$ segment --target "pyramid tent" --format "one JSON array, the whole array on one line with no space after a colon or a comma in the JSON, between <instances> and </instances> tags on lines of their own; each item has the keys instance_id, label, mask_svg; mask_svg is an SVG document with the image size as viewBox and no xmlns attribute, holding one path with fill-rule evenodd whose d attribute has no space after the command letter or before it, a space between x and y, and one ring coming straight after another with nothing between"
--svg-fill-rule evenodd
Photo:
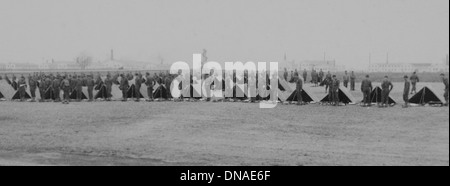
<instances>
[{"instance_id":1,"label":"pyramid tent","mask_svg":"<svg viewBox=\"0 0 450 186\"><path fill-rule=\"evenodd\" d=\"M127 98L136 98L139 96L136 93L136 87L133 83L129 88L127 92ZM144 98L142 92L139 90L140 93L139 98L142 99Z\"/></svg>"},{"instance_id":2,"label":"pyramid tent","mask_svg":"<svg viewBox=\"0 0 450 186\"><path fill-rule=\"evenodd\" d=\"M77 91L75 90L73 90L69 97L70 99L75 100L77 99ZM85 93L84 92L83 90L81 93L82 94L81 97L82 100L88 99Z\"/></svg>"},{"instance_id":3,"label":"pyramid tent","mask_svg":"<svg viewBox=\"0 0 450 186\"><path fill-rule=\"evenodd\" d=\"M346 88L340 87L338 96L339 98L339 102L346 104L355 103L355 98L350 94ZM319 102L330 102L328 95L327 95Z\"/></svg>"},{"instance_id":4,"label":"pyramid tent","mask_svg":"<svg viewBox=\"0 0 450 186\"><path fill-rule=\"evenodd\" d=\"M0 99L5 99L4 95L0 92Z\"/></svg>"},{"instance_id":5,"label":"pyramid tent","mask_svg":"<svg viewBox=\"0 0 450 186\"><path fill-rule=\"evenodd\" d=\"M313 102L317 102L318 99L309 91L307 89L303 89L303 91L301 93L303 102L309 103ZM286 101L297 101L298 103L297 91L296 89L287 99Z\"/></svg>"},{"instance_id":6,"label":"pyramid tent","mask_svg":"<svg viewBox=\"0 0 450 186\"><path fill-rule=\"evenodd\" d=\"M190 91L190 97L185 97L183 98L188 98L201 99L201 95L198 91L194 89L193 85L190 85L190 88L186 87L182 92L183 95L188 95L188 91ZM195 91L195 95L194 93Z\"/></svg>"},{"instance_id":7,"label":"pyramid tent","mask_svg":"<svg viewBox=\"0 0 450 186\"><path fill-rule=\"evenodd\" d=\"M165 86L161 85L159 85L155 90L154 88L153 97L156 99L165 98L163 99L168 99L169 97L167 95L167 90Z\"/></svg>"},{"instance_id":8,"label":"pyramid tent","mask_svg":"<svg viewBox=\"0 0 450 186\"><path fill-rule=\"evenodd\" d=\"M409 99L409 103L424 105L429 104L441 105L445 103L445 102L441 97L437 96L437 95L433 89L429 87L424 87L417 93L412 97Z\"/></svg>"},{"instance_id":9,"label":"pyramid tent","mask_svg":"<svg viewBox=\"0 0 450 186\"><path fill-rule=\"evenodd\" d=\"M44 97L45 100L54 100L56 99L54 93L52 89L48 88L45 92Z\"/></svg>"},{"instance_id":10,"label":"pyramid tent","mask_svg":"<svg viewBox=\"0 0 450 186\"><path fill-rule=\"evenodd\" d=\"M107 95L106 86L102 85L104 86L98 87L96 89L98 88L98 90L94 97L94 99L106 99L107 97Z\"/></svg>"},{"instance_id":11,"label":"pyramid tent","mask_svg":"<svg viewBox=\"0 0 450 186\"><path fill-rule=\"evenodd\" d=\"M377 103L375 104L381 103L382 95L382 89L380 87L377 87L372 91L371 96L371 102L373 103ZM396 103L392 97L389 97L389 101L388 104L391 105L395 105Z\"/></svg>"},{"instance_id":12,"label":"pyramid tent","mask_svg":"<svg viewBox=\"0 0 450 186\"><path fill-rule=\"evenodd\" d=\"M19 100L20 99L20 95L19 91L17 91L12 98L12 100ZM31 96L27 93L29 92L25 91L25 99L31 99Z\"/></svg>"},{"instance_id":13,"label":"pyramid tent","mask_svg":"<svg viewBox=\"0 0 450 186\"><path fill-rule=\"evenodd\" d=\"M119 85L114 85L111 87L112 91L111 89L112 99L115 100L121 100L122 98L122 92L119 88Z\"/></svg>"}]
</instances>

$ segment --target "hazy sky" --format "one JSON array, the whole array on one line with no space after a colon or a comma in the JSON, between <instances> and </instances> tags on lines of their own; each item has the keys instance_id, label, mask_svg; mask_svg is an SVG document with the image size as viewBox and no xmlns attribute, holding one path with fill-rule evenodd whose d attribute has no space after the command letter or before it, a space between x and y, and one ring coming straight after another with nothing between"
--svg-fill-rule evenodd
<instances>
[{"instance_id":1,"label":"hazy sky","mask_svg":"<svg viewBox=\"0 0 450 186\"><path fill-rule=\"evenodd\" d=\"M184 61L192 62L192 54L206 48L210 60L222 62L227 61L282 61L285 52L290 60L323 59L325 51L328 59L336 59L338 63L352 68L368 64L369 53L372 53L372 62L386 62L386 52L390 51L390 62L441 62L449 50L449 0L443 0L213 0L21 0L0 0L0 62L41 62L47 59L71 60L84 51L94 56L95 60L103 60L107 58L111 49L115 50L116 58L149 61L157 61L159 55L163 56L166 62Z\"/></svg>"}]
</instances>

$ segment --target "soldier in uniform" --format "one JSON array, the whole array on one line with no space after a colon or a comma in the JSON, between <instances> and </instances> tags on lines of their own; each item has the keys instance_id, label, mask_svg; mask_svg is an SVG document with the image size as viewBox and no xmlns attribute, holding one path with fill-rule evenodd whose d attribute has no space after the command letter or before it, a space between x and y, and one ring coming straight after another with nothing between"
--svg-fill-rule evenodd
<instances>
[{"instance_id":1,"label":"soldier in uniform","mask_svg":"<svg viewBox=\"0 0 450 186\"><path fill-rule=\"evenodd\" d=\"M325 92L327 92L329 88L329 87L332 82L333 81L332 76L329 70L325 78Z\"/></svg>"},{"instance_id":2,"label":"soldier in uniform","mask_svg":"<svg viewBox=\"0 0 450 186\"><path fill-rule=\"evenodd\" d=\"M336 75L333 75L332 83L330 87L330 89L332 96L332 104L334 104L334 106L339 106L339 93L340 81L338 80Z\"/></svg>"},{"instance_id":3,"label":"soldier in uniform","mask_svg":"<svg viewBox=\"0 0 450 186\"><path fill-rule=\"evenodd\" d=\"M107 96L106 101L111 101L112 95L112 87L114 80L109 73L108 73L105 80L106 92L107 95L105 96Z\"/></svg>"},{"instance_id":4,"label":"soldier in uniform","mask_svg":"<svg viewBox=\"0 0 450 186\"><path fill-rule=\"evenodd\" d=\"M56 78L53 81L53 93L55 100L53 101L58 102L60 101L60 89L61 85L60 87L61 83L60 77L59 73Z\"/></svg>"},{"instance_id":5,"label":"soldier in uniform","mask_svg":"<svg viewBox=\"0 0 450 186\"><path fill-rule=\"evenodd\" d=\"M448 106L449 104L449 79L445 77L445 74L441 74L441 77L445 87L444 93L444 97L446 102L444 105L444 106Z\"/></svg>"},{"instance_id":6,"label":"soldier in uniform","mask_svg":"<svg viewBox=\"0 0 450 186\"><path fill-rule=\"evenodd\" d=\"M78 76L76 81L75 88L77 95L76 97L78 102L80 102L82 98L82 88L84 84L83 80L83 76Z\"/></svg>"},{"instance_id":7,"label":"soldier in uniform","mask_svg":"<svg viewBox=\"0 0 450 186\"><path fill-rule=\"evenodd\" d=\"M167 72L165 79L164 78L164 83L166 87L166 91L168 100L171 100L171 93L170 86L171 88L172 79L171 75L168 73Z\"/></svg>"},{"instance_id":8,"label":"soldier in uniform","mask_svg":"<svg viewBox=\"0 0 450 186\"><path fill-rule=\"evenodd\" d=\"M36 75L31 76L31 73L28 78L28 83L30 87L30 91L32 99L31 102L35 102L36 98L36 90L38 85L38 81Z\"/></svg>"},{"instance_id":9,"label":"soldier in uniform","mask_svg":"<svg viewBox=\"0 0 450 186\"><path fill-rule=\"evenodd\" d=\"M147 72L146 75L146 79L145 83L147 87L147 91L148 99L147 101L154 101L153 94L153 86L155 85L154 78L150 75L151 74Z\"/></svg>"},{"instance_id":10,"label":"soldier in uniform","mask_svg":"<svg viewBox=\"0 0 450 186\"><path fill-rule=\"evenodd\" d=\"M355 89L356 77L354 72L353 70L350 76L350 89L351 91L355 91Z\"/></svg>"},{"instance_id":11,"label":"soldier in uniform","mask_svg":"<svg viewBox=\"0 0 450 186\"><path fill-rule=\"evenodd\" d=\"M288 72L286 67L284 70L284 72L283 77L285 81L288 81Z\"/></svg>"},{"instance_id":12,"label":"soldier in uniform","mask_svg":"<svg viewBox=\"0 0 450 186\"><path fill-rule=\"evenodd\" d=\"M413 72L413 74L410 78L410 80L412 85L411 94L413 94L417 93L416 90L417 92L416 87L417 83L420 81L418 76L417 76L416 72Z\"/></svg>"},{"instance_id":13,"label":"soldier in uniform","mask_svg":"<svg viewBox=\"0 0 450 186\"><path fill-rule=\"evenodd\" d=\"M43 75L40 77L39 90L39 91L41 99L40 98L39 102L44 102L45 100L45 93L47 89L47 88L45 81L46 77L47 76Z\"/></svg>"},{"instance_id":14,"label":"soldier in uniform","mask_svg":"<svg viewBox=\"0 0 450 186\"><path fill-rule=\"evenodd\" d=\"M52 76L50 73L50 75L46 77L45 81L46 87L45 93L50 92L50 95L53 95L53 83ZM53 96L51 96L50 99L51 100Z\"/></svg>"},{"instance_id":15,"label":"soldier in uniform","mask_svg":"<svg viewBox=\"0 0 450 186\"><path fill-rule=\"evenodd\" d=\"M403 99L405 103L403 107L406 108L408 107L409 99L410 86L411 84L409 80L408 81L408 76L404 76L404 82L405 80L403 95Z\"/></svg>"},{"instance_id":16,"label":"soldier in uniform","mask_svg":"<svg viewBox=\"0 0 450 186\"><path fill-rule=\"evenodd\" d=\"M71 89L70 82L68 76L63 76L63 80L61 82L60 88L62 89L64 93L63 95L63 99L62 103L65 104L69 104L70 94Z\"/></svg>"},{"instance_id":17,"label":"soldier in uniform","mask_svg":"<svg viewBox=\"0 0 450 186\"><path fill-rule=\"evenodd\" d=\"M296 85L297 97L298 101L297 105L302 105L303 103L302 95L303 87L303 83L304 85L303 79L298 75L300 74L296 74L296 82L295 80Z\"/></svg>"},{"instance_id":18,"label":"soldier in uniform","mask_svg":"<svg viewBox=\"0 0 450 186\"><path fill-rule=\"evenodd\" d=\"M26 83L25 77L21 76L21 77L18 82L18 89L20 97L20 101L25 101L26 89L27 86Z\"/></svg>"},{"instance_id":19,"label":"soldier in uniform","mask_svg":"<svg viewBox=\"0 0 450 186\"><path fill-rule=\"evenodd\" d=\"M95 84L95 82L93 78L93 75L88 75L85 79L85 81L87 88L89 100L87 101L92 102L94 99L93 91Z\"/></svg>"},{"instance_id":20,"label":"soldier in uniform","mask_svg":"<svg viewBox=\"0 0 450 186\"><path fill-rule=\"evenodd\" d=\"M366 79L362 81L361 86L361 90L363 94L364 100L364 105L365 107L369 106L370 108L371 104L371 93L373 89L372 83L369 78L370 78L369 75L366 75Z\"/></svg>"},{"instance_id":21,"label":"soldier in uniform","mask_svg":"<svg viewBox=\"0 0 450 186\"><path fill-rule=\"evenodd\" d=\"M381 107L388 107L389 105L389 95L390 93L394 87L392 83L389 79L386 75L383 81L381 86L382 88Z\"/></svg>"},{"instance_id":22,"label":"soldier in uniform","mask_svg":"<svg viewBox=\"0 0 450 186\"><path fill-rule=\"evenodd\" d=\"M349 72L345 71L345 74L343 78L344 87L348 88L348 84L350 80L349 75L348 77L348 73Z\"/></svg>"},{"instance_id":23,"label":"soldier in uniform","mask_svg":"<svg viewBox=\"0 0 450 186\"><path fill-rule=\"evenodd\" d=\"M126 102L128 97L127 92L129 88L129 83L127 77L123 74L119 75L121 76L120 86L119 88L122 92L122 101L125 102Z\"/></svg>"},{"instance_id":24,"label":"soldier in uniform","mask_svg":"<svg viewBox=\"0 0 450 186\"><path fill-rule=\"evenodd\" d=\"M303 72L303 78L304 82L307 82L307 76L308 74L306 68L305 68Z\"/></svg>"},{"instance_id":25,"label":"soldier in uniform","mask_svg":"<svg viewBox=\"0 0 450 186\"><path fill-rule=\"evenodd\" d=\"M319 83L322 83L324 77L324 73L322 69L320 69L319 76Z\"/></svg>"},{"instance_id":26,"label":"soldier in uniform","mask_svg":"<svg viewBox=\"0 0 450 186\"><path fill-rule=\"evenodd\" d=\"M138 73L140 74L136 73L135 76L136 74L135 84L135 88L136 100L134 101L139 102L140 100L141 94L140 90L142 85L144 81L143 76L142 78L142 74Z\"/></svg>"}]
</instances>

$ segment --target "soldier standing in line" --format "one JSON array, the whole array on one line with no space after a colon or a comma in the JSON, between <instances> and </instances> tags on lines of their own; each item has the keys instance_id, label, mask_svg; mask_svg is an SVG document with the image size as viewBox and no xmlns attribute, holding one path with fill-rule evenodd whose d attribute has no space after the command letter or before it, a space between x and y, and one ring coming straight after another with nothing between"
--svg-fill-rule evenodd
<instances>
[{"instance_id":1,"label":"soldier standing in line","mask_svg":"<svg viewBox=\"0 0 450 186\"><path fill-rule=\"evenodd\" d=\"M26 83L25 77L21 76L21 77L18 82L18 89L20 97L20 101L22 102L25 101L26 89L27 86Z\"/></svg>"},{"instance_id":2,"label":"soldier standing in line","mask_svg":"<svg viewBox=\"0 0 450 186\"><path fill-rule=\"evenodd\" d=\"M327 92L330 87L329 87L332 82L333 81L332 76L329 70L325 78L325 92Z\"/></svg>"},{"instance_id":3,"label":"soldier standing in line","mask_svg":"<svg viewBox=\"0 0 450 186\"><path fill-rule=\"evenodd\" d=\"M334 104L334 106L339 106L339 93L340 81L338 80L336 75L333 75L333 78L332 83L330 87L330 89L332 93L332 104Z\"/></svg>"},{"instance_id":4,"label":"soldier standing in line","mask_svg":"<svg viewBox=\"0 0 450 186\"><path fill-rule=\"evenodd\" d=\"M324 73L322 69L320 69L319 76L319 83L321 84L323 80L324 76Z\"/></svg>"},{"instance_id":5,"label":"soldier standing in line","mask_svg":"<svg viewBox=\"0 0 450 186\"><path fill-rule=\"evenodd\" d=\"M417 92L416 87L417 83L420 81L418 76L417 76L416 72L413 72L413 74L410 78L411 83L412 85L411 94L415 94L417 93L416 90Z\"/></svg>"},{"instance_id":6,"label":"soldier standing in line","mask_svg":"<svg viewBox=\"0 0 450 186\"><path fill-rule=\"evenodd\" d=\"M95 84L95 82L93 78L93 75L88 75L85 80L86 85L87 87L89 100L87 101L92 102L94 99L93 91Z\"/></svg>"},{"instance_id":7,"label":"soldier standing in line","mask_svg":"<svg viewBox=\"0 0 450 186\"><path fill-rule=\"evenodd\" d=\"M63 81L62 79L61 84L60 86L64 93L63 95L63 99L62 103L65 104L69 104L70 94L70 92L71 88L69 79L67 75L65 76L63 76Z\"/></svg>"},{"instance_id":8,"label":"soldier standing in line","mask_svg":"<svg viewBox=\"0 0 450 186\"><path fill-rule=\"evenodd\" d=\"M77 102L81 102L83 92L82 94L82 88L84 84L83 80L83 76L78 76L78 79L77 77L75 88L77 96L76 95L77 101Z\"/></svg>"},{"instance_id":9,"label":"soldier standing in line","mask_svg":"<svg viewBox=\"0 0 450 186\"><path fill-rule=\"evenodd\" d=\"M356 77L354 72L353 70L350 76L350 87L351 91L355 91L355 89Z\"/></svg>"},{"instance_id":10,"label":"soldier standing in line","mask_svg":"<svg viewBox=\"0 0 450 186\"><path fill-rule=\"evenodd\" d=\"M138 73L136 73L135 76L136 76L135 81L135 92L136 96L135 101L138 102L140 101L141 94L140 90L142 85L144 81L142 77L142 74Z\"/></svg>"},{"instance_id":11,"label":"soldier standing in line","mask_svg":"<svg viewBox=\"0 0 450 186\"><path fill-rule=\"evenodd\" d=\"M119 88L122 92L122 101L125 102L126 102L128 97L127 93L129 88L129 85L128 78L123 74L120 75L121 79Z\"/></svg>"},{"instance_id":12,"label":"soldier standing in line","mask_svg":"<svg viewBox=\"0 0 450 186\"><path fill-rule=\"evenodd\" d=\"M106 92L107 95L105 96L107 96L106 101L111 101L112 95L112 86L114 81L109 73L108 73L105 80Z\"/></svg>"},{"instance_id":13,"label":"soldier standing in line","mask_svg":"<svg viewBox=\"0 0 450 186\"><path fill-rule=\"evenodd\" d=\"M369 78L370 78L369 75L366 75L366 79L362 81L361 86L361 90L363 93L364 101L364 107L370 107L371 105L371 93L373 89L372 83Z\"/></svg>"},{"instance_id":14,"label":"soldier standing in line","mask_svg":"<svg viewBox=\"0 0 450 186\"><path fill-rule=\"evenodd\" d=\"M295 81L296 85L297 97L298 101L297 105L302 105L303 103L302 93L303 89L303 84L304 84L303 80L299 75L299 74L294 75L296 76L296 83Z\"/></svg>"},{"instance_id":15,"label":"soldier standing in line","mask_svg":"<svg viewBox=\"0 0 450 186\"><path fill-rule=\"evenodd\" d=\"M307 77L308 73L306 69L306 67L303 72L303 78L304 82L307 82Z\"/></svg>"},{"instance_id":16,"label":"soldier standing in line","mask_svg":"<svg viewBox=\"0 0 450 186\"><path fill-rule=\"evenodd\" d=\"M47 90L46 88L45 93L45 95L48 91L50 94L50 101L52 100L54 96L53 95L53 85L52 74L50 74L50 75L46 77L45 82Z\"/></svg>"},{"instance_id":17,"label":"soldier standing in line","mask_svg":"<svg viewBox=\"0 0 450 186\"><path fill-rule=\"evenodd\" d=\"M345 71L345 74L343 78L344 87L348 88L348 84L350 80L349 75L348 77L348 73L349 72Z\"/></svg>"},{"instance_id":18,"label":"soldier standing in line","mask_svg":"<svg viewBox=\"0 0 450 186\"><path fill-rule=\"evenodd\" d=\"M388 107L389 105L389 95L393 88L394 88L392 83L389 79L386 75L383 81L381 86L382 88L381 107Z\"/></svg>"},{"instance_id":19,"label":"soldier standing in line","mask_svg":"<svg viewBox=\"0 0 450 186\"><path fill-rule=\"evenodd\" d=\"M449 79L444 76L446 75L442 73L441 76L443 82L445 87L444 92L444 96L446 103L445 102L444 106L448 106L449 104Z\"/></svg>"},{"instance_id":20,"label":"soldier standing in line","mask_svg":"<svg viewBox=\"0 0 450 186\"><path fill-rule=\"evenodd\" d=\"M164 81L166 87L166 91L168 100L171 100L172 99L170 87L171 87L172 79L171 75L168 73L167 72L165 79L164 78L165 83Z\"/></svg>"},{"instance_id":21,"label":"soldier standing in line","mask_svg":"<svg viewBox=\"0 0 450 186\"><path fill-rule=\"evenodd\" d=\"M405 83L404 86L403 99L405 103L403 107L406 108L408 107L409 102L409 98L410 86L411 84L409 80L408 81L408 76L405 75L404 78Z\"/></svg>"},{"instance_id":22,"label":"soldier standing in line","mask_svg":"<svg viewBox=\"0 0 450 186\"><path fill-rule=\"evenodd\" d=\"M55 100L53 101L58 102L60 101L60 88L61 82L59 74L58 74L56 78L53 81L53 93Z\"/></svg>"},{"instance_id":23,"label":"soldier standing in line","mask_svg":"<svg viewBox=\"0 0 450 186\"><path fill-rule=\"evenodd\" d=\"M147 101L154 101L153 92L153 86L155 85L155 81L153 77L153 76L149 75L151 74L147 72L146 75L146 79L145 83L147 87L147 91L148 99Z\"/></svg>"},{"instance_id":24,"label":"soldier standing in line","mask_svg":"<svg viewBox=\"0 0 450 186\"><path fill-rule=\"evenodd\" d=\"M36 75L31 76L31 73L28 78L28 83L30 87L30 91L32 99L31 98L31 102L35 102L36 100L36 91L38 84L38 83Z\"/></svg>"},{"instance_id":25,"label":"soldier standing in line","mask_svg":"<svg viewBox=\"0 0 450 186\"><path fill-rule=\"evenodd\" d=\"M39 86L39 91L41 99L40 98L39 102L44 102L45 100L45 93L47 89L46 83L45 82L46 76L43 74L42 76L41 74Z\"/></svg>"}]
</instances>

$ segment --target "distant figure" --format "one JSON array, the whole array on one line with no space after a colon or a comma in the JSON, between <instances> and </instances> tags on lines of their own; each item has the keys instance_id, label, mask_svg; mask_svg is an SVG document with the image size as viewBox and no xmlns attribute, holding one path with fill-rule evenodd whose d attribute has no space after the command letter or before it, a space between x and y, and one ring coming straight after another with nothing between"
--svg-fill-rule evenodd
<instances>
[{"instance_id":1,"label":"distant figure","mask_svg":"<svg viewBox=\"0 0 450 186\"><path fill-rule=\"evenodd\" d=\"M328 72L325 79L325 91L326 93L330 85L331 82L332 84L332 76L329 70Z\"/></svg>"},{"instance_id":2,"label":"distant figure","mask_svg":"<svg viewBox=\"0 0 450 186\"><path fill-rule=\"evenodd\" d=\"M283 76L285 81L288 81L288 72L286 68L285 67Z\"/></svg>"},{"instance_id":3,"label":"distant figure","mask_svg":"<svg viewBox=\"0 0 450 186\"><path fill-rule=\"evenodd\" d=\"M364 103L364 107L371 106L371 93L373 89L372 84L372 83L369 78L370 78L369 75L366 75L366 79L362 81L361 88L362 94L363 92Z\"/></svg>"},{"instance_id":4,"label":"distant figure","mask_svg":"<svg viewBox=\"0 0 450 186\"><path fill-rule=\"evenodd\" d=\"M444 97L446 102L444 105L444 106L448 106L449 104L449 79L445 77L445 74L441 74L441 77L445 87L444 93Z\"/></svg>"},{"instance_id":5,"label":"distant figure","mask_svg":"<svg viewBox=\"0 0 450 186\"><path fill-rule=\"evenodd\" d=\"M109 73L108 73L106 77L105 82L104 81L106 88L106 101L111 101L112 97L112 86L115 80L113 79Z\"/></svg>"},{"instance_id":6,"label":"distant figure","mask_svg":"<svg viewBox=\"0 0 450 186\"><path fill-rule=\"evenodd\" d=\"M31 76L31 73L28 78L28 83L30 87L30 91L32 99L31 98L31 102L35 102L36 100L36 91L38 84L38 80L36 76L36 75Z\"/></svg>"},{"instance_id":7,"label":"distant figure","mask_svg":"<svg viewBox=\"0 0 450 186\"><path fill-rule=\"evenodd\" d=\"M122 92L122 101L125 102L127 101L128 95L127 93L129 88L129 84L128 79L124 76L126 75L122 74L120 75L121 79L119 88Z\"/></svg>"},{"instance_id":8,"label":"distant figure","mask_svg":"<svg viewBox=\"0 0 450 186\"><path fill-rule=\"evenodd\" d=\"M392 83L389 79L386 75L383 81L381 86L382 88L381 107L388 107L389 105L389 95L390 93L394 87Z\"/></svg>"},{"instance_id":9,"label":"distant figure","mask_svg":"<svg viewBox=\"0 0 450 186\"><path fill-rule=\"evenodd\" d=\"M303 85L304 83L302 78L297 74L296 73L295 79L296 79L295 83L296 81L296 85L297 97L298 101L297 105L302 105L303 103L302 93L303 89Z\"/></svg>"},{"instance_id":10,"label":"distant figure","mask_svg":"<svg viewBox=\"0 0 450 186\"><path fill-rule=\"evenodd\" d=\"M140 101L141 94L140 90L142 85L144 81L143 76L142 78L142 74L138 73L136 73L135 76L136 77L135 80L135 92L136 96L135 101L138 102Z\"/></svg>"},{"instance_id":11,"label":"distant figure","mask_svg":"<svg viewBox=\"0 0 450 186\"><path fill-rule=\"evenodd\" d=\"M147 101L154 101L153 94L153 86L155 85L155 81L153 76L149 75L151 74L147 72L146 75L146 79L145 83L147 87L147 93L148 97L149 97Z\"/></svg>"},{"instance_id":12,"label":"distant figure","mask_svg":"<svg viewBox=\"0 0 450 186\"><path fill-rule=\"evenodd\" d=\"M76 97L77 102L81 102L83 92L82 94L83 81L83 77L82 76L78 76L76 81L75 88L77 96Z\"/></svg>"},{"instance_id":13,"label":"distant figure","mask_svg":"<svg viewBox=\"0 0 450 186\"><path fill-rule=\"evenodd\" d=\"M404 83L403 99L405 103L403 107L406 108L409 106L409 100L410 86L411 84L409 80L408 81L408 76L405 75L404 77L405 85Z\"/></svg>"},{"instance_id":14,"label":"distant figure","mask_svg":"<svg viewBox=\"0 0 450 186\"><path fill-rule=\"evenodd\" d=\"M350 77L350 87L351 91L355 91L356 76L355 75L353 70Z\"/></svg>"},{"instance_id":15,"label":"distant figure","mask_svg":"<svg viewBox=\"0 0 450 186\"><path fill-rule=\"evenodd\" d=\"M40 98L39 102L44 102L45 100L45 93L47 89L47 87L45 81L46 77L47 76L43 75L42 76L40 79L39 87L39 91L41 99Z\"/></svg>"},{"instance_id":16,"label":"distant figure","mask_svg":"<svg viewBox=\"0 0 450 186\"><path fill-rule=\"evenodd\" d=\"M318 82L319 80L320 85L322 82L324 77L324 73L322 69L321 68L318 76L319 76Z\"/></svg>"},{"instance_id":17,"label":"distant figure","mask_svg":"<svg viewBox=\"0 0 450 186\"><path fill-rule=\"evenodd\" d=\"M25 101L26 89L27 85L26 84L25 77L22 76L19 80L18 83L18 89L20 97L20 101Z\"/></svg>"},{"instance_id":18,"label":"distant figure","mask_svg":"<svg viewBox=\"0 0 450 186\"><path fill-rule=\"evenodd\" d=\"M303 78L304 82L307 82L307 77L308 73L306 69L306 67L303 72Z\"/></svg>"},{"instance_id":19,"label":"distant figure","mask_svg":"<svg viewBox=\"0 0 450 186\"><path fill-rule=\"evenodd\" d=\"M330 95L329 93L331 104L335 106L339 106L339 93L340 81L338 80L336 75L333 75L332 78L329 89Z\"/></svg>"},{"instance_id":20,"label":"distant figure","mask_svg":"<svg viewBox=\"0 0 450 186\"><path fill-rule=\"evenodd\" d=\"M345 71L345 74L343 78L344 87L348 88L348 84L350 80L350 76L349 78L348 73L349 72Z\"/></svg>"},{"instance_id":21,"label":"distant figure","mask_svg":"<svg viewBox=\"0 0 450 186\"><path fill-rule=\"evenodd\" d=\"M89 100L87 101L92 102L94 100L93 89L94 91L95 82L93 78L93 75L88 75L85 80L88 92L88 94Z\"/></svg>"},{"instance_id":22,"label":"distant figure","mask_svg":"<svg viewBox=\"0 0 450 186\"><path fill-rule=\"evenodd\" d=\"M71 87L70 86L70 82L67 76L63 76L63 79L61 83L61 86L60 86L64 93L63 95L63 99L62 103L65 104L69 104L70 94Z\"/></svg>"},{"instance_id":23,"label":"distant figure","mask_svg":"<svg viewBox=\"0 0 450 186\"><path fill-rule=\"evenodd\" d=\"M55 100L54 98L54 102L60 102L60 88L61 82L59 74L53 81L53 85L52 83L53 89L53 93Z\"/></svg>"},{"instance_id":24,"label":"distant figure","mask_svg":"<svg viewBox=\"0 0 450 186\"><path fill-rule=\"evenodd\" d=\"M413 72L413 74L410 78L410 79L412 86L411 94L415 94L417 93L416 90L416 85L419 81L420 82L419 78L416 73L417 72Z\"/></svg>"}]
</instances>

